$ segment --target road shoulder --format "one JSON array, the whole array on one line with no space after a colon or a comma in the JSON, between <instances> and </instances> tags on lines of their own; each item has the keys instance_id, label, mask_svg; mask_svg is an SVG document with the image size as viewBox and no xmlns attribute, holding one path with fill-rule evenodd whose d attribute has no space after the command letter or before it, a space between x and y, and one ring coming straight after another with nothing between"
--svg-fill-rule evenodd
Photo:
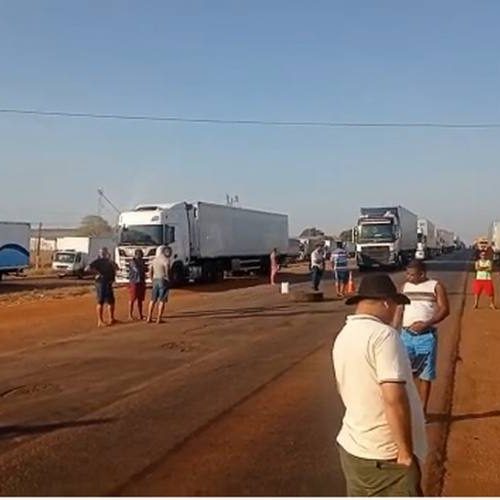
<instances>
[{"instance_id":1,"label":"road shoulder","mask_svg":"<svg viewBox=\"0 0 500 500\"><path fill-rule=\"evenodd\" d=\"M483 297L481 309L473 311L473 296L468 295L462 322L462 336L456 373L456 379L452 410L448 420L450 428L447 451L446 471L444 481L443 496L497 496L500 490L500 477L498 473L498 465L500 461L500 451L495 438L500 435L500 385L498 381L498 360L500 356L500 311L492 311L487 308L487 299Z\"/></svg>"}]
</instances>

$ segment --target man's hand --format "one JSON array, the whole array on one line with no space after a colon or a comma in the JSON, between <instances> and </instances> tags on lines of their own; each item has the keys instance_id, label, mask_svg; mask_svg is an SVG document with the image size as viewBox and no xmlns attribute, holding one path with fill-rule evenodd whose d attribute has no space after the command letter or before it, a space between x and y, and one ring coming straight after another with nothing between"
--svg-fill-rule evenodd
<instances>
[{"instance_id":1,"label":"man's hand","mask_svg":"<svg viewBox=\"0 0 500 500\"><path fill-rule=\"evenodd\" d=\"M412 465L413 461L414 460L412 455L405 452L399 452L396 460L397 464L407 466L405 467L409 467Z\"/></svg>"},{"instance_id":2,"label":"man's hand","mask_svg":"<svg viewBox=\"0 0 500 500\"><path fill-rule=\"evenodd\" d=\"M416 333L422 333L429 329L429 325L425 322L421 321L416 321L410 325L409 330L410 330Z\"/></svg>"}]
</instances>

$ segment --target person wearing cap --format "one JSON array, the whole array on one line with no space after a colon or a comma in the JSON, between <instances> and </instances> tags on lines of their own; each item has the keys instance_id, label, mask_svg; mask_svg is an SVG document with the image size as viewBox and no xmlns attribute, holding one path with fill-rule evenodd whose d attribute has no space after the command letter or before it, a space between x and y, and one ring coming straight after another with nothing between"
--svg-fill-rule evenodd
<instances>
[{"instance_id":1,"label":"person wearing cap","mask_svg":"<svg viewBox=\"0 0 500 500\"><path fill-rule=\"evenodd\" d=\"M361 282L358 294L348 299L345 304L356 306L355 314L348 316L345 325L335 340L332 356L337 387L346 409L342 425L337 440L341 464L346 481L348 496L421 496L421 466L427 454L427 442L423 409L414 383L410 364L398 332L391 326L399 305L409 304L410 300L404 295L399 293L389 275L367 275Z\"/></svg>"},{"instance_id":2,"label":"person wearing cap","mask_svg":"<svg viewBox=\"0 0 500 500\"><path fill-rule=\"evenodd\" d=\"M116 323L115 316L115 298L113 288L113 284L116 278L116 272L118 268L115 262L111 261L111 256L107 248L103 247L99 253L99 257L89 264L88 271L95 275L95 285L97 301L97 317L98 327L112 325ZM103 318L103 313L104 305L108 305L109 317L109 323L106 323Z\"/></svg>"},{"instance_id":3,"label":"person wearing cap","mask_svg":"<svg viewBox=\"0 0 500 500\"><path fill-rule=\"evenodd\" d=\"M414 378L422 401L424 411L426 415L430 394L432 381L436 379L437 345L437 325L450 314L449 302L445 286L438 280L430 279L427 275L426 264L420 260L414 260L407 266L406 275L406 282L403 286L402 292L408 296L411 302L398 312L395 325L397 327L402 323L401 337L411 363Z\"/></svg>"}]
</instances>

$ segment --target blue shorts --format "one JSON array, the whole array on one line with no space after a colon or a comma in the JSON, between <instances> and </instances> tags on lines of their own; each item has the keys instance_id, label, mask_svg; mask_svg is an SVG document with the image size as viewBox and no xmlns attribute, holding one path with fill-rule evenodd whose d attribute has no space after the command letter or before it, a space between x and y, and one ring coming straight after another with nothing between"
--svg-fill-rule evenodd
<instances>
[{"instance_id":1,"label":"blue shorts","mask_svg":"<svg viewBox=\"0 0 500 500\"><path fill-rule=\"evenodd\" d=\"M95 284L97 303L101 305L107 304L112 305L115 303L115 299L114 294L112 283L109 283L97 281Z\"/></svg>"},{"instance_id":2,"label":"blue shorts","mask_svg":"<svg viewBox=\"0 0 500 500\"><path fill-rule=\"evenodd\" d=\"M334 281L339 282L337 283L347 284L349 280L349 271L345 269L340 269L338 270L334 270L333 275L334 273Z\"/></svg>"},{"instance_id":3,"label":"blue shorts","mask_svg":"<svg viewBox=\"0 0 500 500\"><path fill-rule=\"evenodd\" d=\"M169 285L168 281L161 279L154 279L152 283L152 302L167 302L169 293Z\"/></svg>"},{"instance_id":4,"label":"blue shorts","mask_svg":"<svg viewBox=\"0 0 500 500\"><path fill-rule=\"evenodd\" d=\"M434 380L436 376L437 346L437 337L435 329L429 331L418 335L410 333L408 330L403 328L401 332L401 339L405 347L409 357L414 377L417 377L423 380L430 381Z\"/></svg>"}]
</instances>

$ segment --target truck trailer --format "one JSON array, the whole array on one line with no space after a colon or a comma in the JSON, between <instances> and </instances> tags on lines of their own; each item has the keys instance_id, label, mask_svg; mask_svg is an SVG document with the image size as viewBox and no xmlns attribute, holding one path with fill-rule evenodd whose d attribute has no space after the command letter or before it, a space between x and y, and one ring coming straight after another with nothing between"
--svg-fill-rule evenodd
<instances>
[{"instance_id":1,"label":"truck trailer","mask_svg":"<svg viewBox=\"0 0 500 500\"><path fill-rule=\"evenodd\" d=\"M416 258L421 260L433 258L439 255L440 251L437 239L437 234L435 225L430 220L422 218L417 221L417 250L415 256Z\"/></svg>"},{"instance_id":2,"label":"truck trailer","mask_svg":"<svg viewBox=\"0 0 500 500\"><path fill-rule=\"evenodd\" d=\"M101 248L106 247L114 257L115 239L107 237L61 237L56 239L56 250L53 255L52 268L57 273L60 278L67 276L75 276L81 278L85 275L85 269L98 255Z\"/></svg>"},{"instance_id":3,"label":"truck trailer","mask_svg":"<svg viewBox=\"0 0 500 500\"><path fill-rule=\"evenodd\" d=\"M455 235L454 233L448 230L440 228L441 229L437 229L437 233L438 245L440 246L442 253L449 253L454 251L455 245L454 243Z\"/></svg>"},{"instance_id":4,"label":"truck trailer","mask_svg":"<svg viewBox=\"0 0 500 500\"><path fill-rule=\"evenodd\" d=\"M391 207L371 207L361 208L356 227L354 231L356 240L356 255L358 267L361 271L374 267L402 267L414 258L417 246L417 215L401 206Z\"/></svg>"},{"instance_id":5,"label":"truck trailer","mask_svg":"<svg viewBox=\"0 0 500 500\"><path fill-rule=\"evenodd\" d=\"M493 252L493 257L495 261L500 260L500 221L493 221L490 227L489 241L490 241L492 246Z\"/></svg>"},{"instance_id":6,"label":"truck trailer","mask_svg":"<svg viewBox=\"0 0 500 500\"><path fill-rule=\"evenodd\" d=\"M289 241L288 228L288 216L280 214L197 201L192 203L184 202L169 204L150 204L137 206L134 210L121 213L119 217L119 234L116 252L116 261L120 269L117 276L117 282L127 282L130 262L138 248L143 250L147 266L154 257L157 248L161 245L167 245L172 249L171 270L171 279L176 286L189 281L215 282L222 280L226 273L235 274L253 272L270 273L270 252L276 248L281 258L286 259Z\"/></svg>"},{"instance_id":7,"label":"truck trailer","mask_svg":"<svg viewBox=\"0 0 500 500\"><path fill-rule=\"evenodd\" d=\"M0 281L5 274L17 273L29 267L30 253L29 254L30 240L30 223L6 222L0 222Z\"/></svg>"}]
</instances>

